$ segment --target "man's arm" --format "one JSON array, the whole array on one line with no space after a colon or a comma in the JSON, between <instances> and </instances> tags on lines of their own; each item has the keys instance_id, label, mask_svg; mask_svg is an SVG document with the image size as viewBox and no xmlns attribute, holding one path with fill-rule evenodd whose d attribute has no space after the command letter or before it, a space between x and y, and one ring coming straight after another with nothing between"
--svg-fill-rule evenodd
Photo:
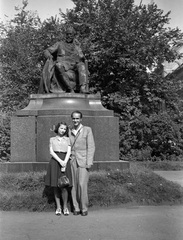
<instances>
[{"instance_id":1,"label":"man's arm","mask_svg":"<svg viewBox=\"0 0 183 240\"><path fill-rule=\"evenodd\" d=\"M75 48L78 54L80 61L84 62L85 61L85 57L82 51L80 42L76 39L74 39L74 42Z\"/></svg>"},{"instance_id":2,"label":"man's arm","mask_svg":"<svg viewBox=\"0 0 183 240\"><path fill-rule=\"evenodd\" d=\"M44 55L47 59L50 58L48 59L53 58L53 55L52 54L56 52L57 52L59 44L59 42L58 42L56 43L52 46L48 48L44 51Z\"/></svg>"},{"instance_id":3,"label":"man's arm","mask_svg":"<svg viewBox=\"0 0 183 240\"><path fill-rule=\"evenodd\" d=\"M88 128L88 132L86 142L87 140L87 168L88 168L92 167L90 166L93 165L93 159L95 151L95 144L93 135L92 130L89 126Z\"/></svg>"}]
</instances>

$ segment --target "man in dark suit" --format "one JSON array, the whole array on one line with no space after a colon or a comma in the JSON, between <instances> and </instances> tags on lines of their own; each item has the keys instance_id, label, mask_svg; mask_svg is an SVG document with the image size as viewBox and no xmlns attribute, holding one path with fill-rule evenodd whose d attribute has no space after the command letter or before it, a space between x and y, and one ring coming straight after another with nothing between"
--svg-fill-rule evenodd
<instances>
[{"instance_id":1,"label":"man in dark suit","mask_svg":"<svg viewBox=\"0 0 183 240\"><path fill-rule=\"evenodd\" d=\"M74 111L71 115L73 123L73 127L70 133L70 139L72 148L71 153L71 166L73 182L72 195L73 204L74 208L74 215L78 215L81 213L82 216L88 216L88 191L89 169L93 164L93 160L95 149L95 145L92 130L90 127L81 125L82 119L82 113L79 111Z\"/></svg>"}]
</instances>

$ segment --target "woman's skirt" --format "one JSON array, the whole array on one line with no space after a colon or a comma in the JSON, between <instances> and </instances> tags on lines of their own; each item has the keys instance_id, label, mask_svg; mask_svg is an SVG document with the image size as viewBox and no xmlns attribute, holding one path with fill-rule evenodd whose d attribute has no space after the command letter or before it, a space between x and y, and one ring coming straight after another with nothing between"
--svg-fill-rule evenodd
<instances>
[{"instance_id":1,"label":"woman's skirt","mask_svg":"<svg viewBox=\"0 0 183 240\"><path fill-rule=\"evenodd\" d=\"M46 186L57 187L58 185L58 178L63 175L65 175L69 178L70 182L70 188L72 185L72 176L71 172L70 159L67 163L65 172L61 172L61 165L52 157L50 161L47 169L47 173L45 177L45 184ZM65 157L66 153L60 152L55 152L58 156L58 157L62 159L62 160L66 158Z\"/></svg>"}]
</instances>

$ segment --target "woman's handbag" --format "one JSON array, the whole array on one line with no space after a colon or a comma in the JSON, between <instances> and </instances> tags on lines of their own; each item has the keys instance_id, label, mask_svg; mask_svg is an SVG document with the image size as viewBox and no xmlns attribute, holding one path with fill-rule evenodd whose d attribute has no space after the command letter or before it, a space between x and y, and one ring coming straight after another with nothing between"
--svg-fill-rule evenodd
<instances>
[{"instance_id":1,"label":"woman's handbag","mask_svg":"<svg viewBox=\"0 0 183 240\"><path fill-rule=\"evenodd\" d=\"M70 182L66 175L62 175L62 176L58 178L58 187L61 188L68 187L70 184Z\"/></svg>"}]
</instances>

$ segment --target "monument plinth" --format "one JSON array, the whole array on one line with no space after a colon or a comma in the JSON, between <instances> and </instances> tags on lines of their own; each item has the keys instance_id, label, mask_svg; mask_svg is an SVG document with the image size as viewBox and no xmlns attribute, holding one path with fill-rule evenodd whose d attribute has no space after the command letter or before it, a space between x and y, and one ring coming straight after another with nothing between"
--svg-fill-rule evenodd
<instances>
[{"instance_id":1,"label":"monument plinth","mask_svg":"<svg viewBox=\"0 0 183 240\"><path fill-rule=\"evenodd\" d=\"M101 99L100 95L87 94L65 93L52 93L50 94L31 94L30 96L30 100L29 105L25 108L19 111L17 111L16 115L20 117L21 116L31 116L54 115L70 115L72 111L77 110L75 109L82 110L84 117L85 115L92 116L113 116L113 111L105 109L101 103Z\"/></svg>"},{"instance_id":2,"label":"monument plinth","mask_svg":"<svg viewBox=\"0 0 183 240\"><path fill-rule=\"evenodd\" d=\"M92 128L96 146L96 150L94 160L94 165L91 169L110 169L112 168L125 169L129 167L129 162L119 161L119 122L117 117L115 117L112 110L108 110L102 106L100 95L69 93L54 93L50 94L34 94L30 95L30 101L27 107L21 110L17 111L16 115L11 120L11 162L6 164L8 166L4 166L4 171L36 171L45 170L50 159L49 148L49 138L56 135L51 130L52 126L62 121L66 122L70 125L72 125L71 114L74 110L80 110L83 114L83 119L82 124L89 126Z\"/></svg>"}]
</instances>

